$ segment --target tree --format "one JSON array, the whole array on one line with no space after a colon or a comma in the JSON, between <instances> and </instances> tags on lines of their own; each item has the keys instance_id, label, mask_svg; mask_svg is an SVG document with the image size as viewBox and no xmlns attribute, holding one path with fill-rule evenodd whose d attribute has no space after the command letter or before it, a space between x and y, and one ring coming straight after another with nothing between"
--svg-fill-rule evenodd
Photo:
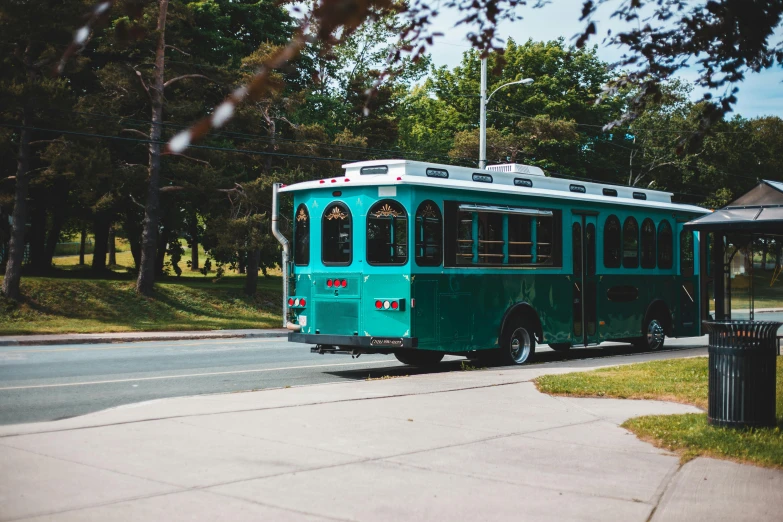
<instances>
[{"instance_id":1,"label":"tree","mask_svg":"<svg viewBox=\"0 0 783 522\"><path fill-rule=\"evenodd\" d=\"M4 58L2 75L0 80L0 113L6 123L12 125L13 132L11 138L16 144L16 167L14 176L8 176L14 180L15 189L8 255L2 287L3 296L16 300L20 299L21 268L25 247L25 232L28 216L28 195L34 165L39 166L33 148L57 138L56 134L34 139L42 133L35 130L40 125L59 120L50 110L69 106L69 84L64 78L52 78L49 73L56 60L58 47L70 39L70 30L84 7L80 2L66 3L54 1L13 1L4 3L0 9L0 33L4 34L0 46L0 52Z\"/></svg>"}]
</instances>

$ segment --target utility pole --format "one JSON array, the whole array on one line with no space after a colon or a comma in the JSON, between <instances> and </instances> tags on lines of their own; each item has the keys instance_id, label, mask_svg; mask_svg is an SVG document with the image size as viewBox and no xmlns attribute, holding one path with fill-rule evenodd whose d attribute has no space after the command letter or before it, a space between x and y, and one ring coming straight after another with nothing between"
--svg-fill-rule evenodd
<instances>
[{"instance_id":1,"label":"utility pole","mask_svg":"<svg viewBox=\"0 0 783 522\"><path fill-rule=\"evenodd\" d=\"M480 111L480 139L479 162L479 168L484 169L487 163L486 152L486 111L487 103L496 92L502 88L511 85L518 84L525 85L533 83L533 78L527 78L518 80L504 84L497 88L487 97L487 57L481 58L481 88Z\"/></svg>"},{"instance_id":2,"label":"utility pole","mask_svg":"<svg viewBox=\"0 0 783 522\"><path fill-rule=\"evenodd\" d=\"M479 168L484 169L487 163L486 156L486 124L487 84L487 57L483 57L481 60L481 89L480 112L480 140L479 163Z\"/></svg>"}]
</instances>

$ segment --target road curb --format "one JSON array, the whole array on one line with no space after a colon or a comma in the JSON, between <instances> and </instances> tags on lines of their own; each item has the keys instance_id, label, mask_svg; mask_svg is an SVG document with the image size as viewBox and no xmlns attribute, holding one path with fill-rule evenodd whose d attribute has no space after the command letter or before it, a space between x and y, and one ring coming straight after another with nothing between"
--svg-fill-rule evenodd
<instances>
[{"instance_id":1,"label":"road curb","mask_svg":"<svg viewBox=\"0 0 783 522\"><path fill-rule=\"evenodd\" d=\"M155 335L117 336L94 334L76 334L72 336L54 336L47 338L38 336L28 338L23 336L12 338L0 339L0 347L21 346L58 345L83 344L98 344L169 341L196 340L249 338L279 338L286 337L288 332L284 331L278 331L260 332L253 331L245 333L239 332L184 332L180 334Z\"/></svg>"}]
</instances>

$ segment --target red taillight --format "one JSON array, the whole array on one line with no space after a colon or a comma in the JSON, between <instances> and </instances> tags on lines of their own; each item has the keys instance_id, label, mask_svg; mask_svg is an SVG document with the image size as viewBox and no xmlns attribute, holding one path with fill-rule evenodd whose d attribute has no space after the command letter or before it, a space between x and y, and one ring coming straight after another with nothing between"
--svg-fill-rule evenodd
<instances>
[{"instance_id":1,"label":"red taillight","mask_svg":"<svg viewBox=\"0 0 783 522\"><path fill-rule=\"evenodd\" d=\"M383 305L382 301L378 300L375 303L375 304L376 309L380 309L384 306Z\"/></svg>"},{"instance_id":2,"label":"red taillight","mask_svg":"<svg viewBox=\"0 0 783 522\"><path fill-rule=\"evenodd\" d=\"M332 287L333 283L331 279L328 279L326 283L327 287Z\"/></svg>"},{"instance_id":3,"label":"red taillight","mask_svg":"<svg viewBox=\"0 0 783 522\"><path fill-rule=\"evenodd\" d=\"M293 298L289 298L288 300L288 304L289 306L293 306L294 304L294 300Z\"/></svg>"},{"instance_id":4,"label":"red taillight","mask_svg":"<svg viewBox=\"0 0 783 522\"><path fill-rule=\"evenodd\" d=\"M341 285L343 288L347 287L347 282L346 280L342 280Z\"/></svg>"},{"instance_id":5,"label":"red taillight","mask_svg":"<svg viewBox=\"0 0 783 522\"><path fill-rule=\"evenodd\" d=\"M391 304L391 308L395 310L397 310L399 307L399 303L397 301L393 301Z\"/></svg>"},{"instance_id":6,"label":"red taillight","mask_svg":"<svg viewBox=\"0 0 783 522\"><path fill-rule=\"evenodd\" d=\"M306 300L305 299L301 299L300 301L300 305L301 307L305 307L306 303Z\"/></svg>"}]
</instances>

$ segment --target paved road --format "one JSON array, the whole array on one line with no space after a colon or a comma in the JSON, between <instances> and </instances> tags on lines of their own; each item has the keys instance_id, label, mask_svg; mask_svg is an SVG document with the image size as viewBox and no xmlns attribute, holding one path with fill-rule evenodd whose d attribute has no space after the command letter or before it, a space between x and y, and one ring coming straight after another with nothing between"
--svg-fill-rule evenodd
<instances>
[{"instance_id":1,"label":"paved road","mask_svg":"<svg viewBox=\"0 0 783 522\"><path fill-rule=\"evenodd\" d=\"M390 355L363 355L358 360L342 355L310 355L308 346L288 343L282 338L272 339L241 339L153 342L119 344L0 347L0 424L35 422L67 418L121 405L171 397L317 384L418 373L422 371L400 364ZM540 346L537 361L542 362L622 355L633 353L628 345L603 345L599 348L583 348L561 353ZM463 358L448 357L434 371L460 371ZM692 346L705 343L692 339L687 345Z\"/></svg>"}]
</instances>

